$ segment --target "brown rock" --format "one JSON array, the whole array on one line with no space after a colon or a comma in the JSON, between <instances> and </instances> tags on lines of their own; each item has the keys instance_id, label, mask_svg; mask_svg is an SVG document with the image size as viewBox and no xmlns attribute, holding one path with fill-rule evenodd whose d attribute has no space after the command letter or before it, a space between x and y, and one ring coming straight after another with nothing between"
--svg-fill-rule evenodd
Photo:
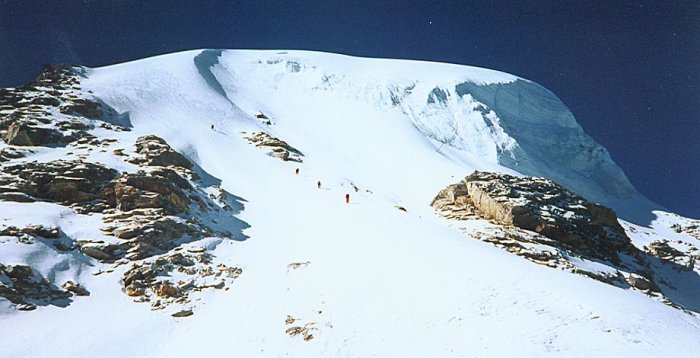
<instances>
[{"instance_id":1,"label":"brown rock","mask_svg":"<svg viewBox=\"0 0 700 358\"><path fill-rule=\"evenodd\" d=\"M256 132L245 138L251 143L258 147L266 147L272 149L267 155L286 161L293 161L302 162L301 158L303 155L299 150L293 147L286 142L278 138L272 136L264 132Z\"/></svg>"},{"instance_id":2,"label":"brown rock","mask_svg":"<svg viewBox=\"0 0 700 358\"><path fill-rule=\"evenodd\" d=\"M67 291L71 292L78 296L88 296L90 295L89 291L80 285L71 281L67 281L63 286L63 288Z\"/></svg>"},{"instance_id":3,"label":"brown rock","mask_svg":"<svg viewBox=\"0 0 700 358\"><path fill-rule=\"evenodd\" d=\"M100 104L96 102L84 99L74 99L73 101L58 108L60 112L66 114L72 114L82 116L91 119L98 119L102 118L103 113Z\"/></svg>"},{"instance_id":4,"label":"brown rock","mask_svg":"<svg viewBox=\"0 0 700 358\"><path fill-rule=\"evenodd\" d=\"M40 225L32 225L20 229L20 232L31 235L50 239L54 239L59 237L60 233L57 227L47 227Z\"/></svg>"},{"instance_id":5,"label":"brown rock","mask_svg":"<svg viewBox=\"0 0 700 358\"><path fill-rule=\"evenodd\" d=\"M157 292L158 295L162 297L175 297L179 296L179 291L177 287L173 286L170 282L166 281L164 281L161 285Z\"/></svg>"},{"instance_id":6,"label":"brown rock","mask_svg":"<svg viewBox=\"0 0 700 358\"><path fill-rule=\"evenodd\" d=\"M549 180L535 177L517 177L504 174L477 171L471 174L459 183L449 186L438 193L431 205L448 217L461 216L452 214L460 210L475 212L479 216L505 226L511 225L527 230L534 231L554 240L560 245L581 255L618 262L619 258L618 253L622 250L635 251L614 213L611 209L592 203Z\"/></svg>"},{"instance_id":7,"label":"brown rock","mask_svg":"<svg viewBox=\"0 0 700 358\"><path fill-rule=\"evenodd\" d=\"M143 288L132 286L128 286L126 289L126 294L130 297L139 297L144 295L145 294L145 290Z\"/></svg>"},{"instance_id":8,"label":"brown rock","mask_svg":"<svg viewBox=\"0 0 700 358\"><path fill-rule=\"evenodd\" d=\"M128 211L136 209L151 208L163 208L167 214L177 214L188 210L191 201L181 187L189 187L185 180L176 173L172 171L157 171L149 173L141 172L133 174L124 174L114 182L114 194L117 208L121 210Z\"/></svg>"},{"instance_id":9,"label":"brown rock","mask_svg":"<svg viewBox=\"0 0 700 358\"><path fill-rule=\"evenodd\" d=\"M117 247L113 245L98 245L91 244L87 245L81 245L80 250L85 254L93 258L100 260L112 260L116 259L114 252Z\"/></svg>"},{"instance_id":10,"label":"brown rock","mask_svg":"<svg viewBox=\"0 0 700 358\"><path fill-rule=\"evenodd\" d=\"M31 162L4 167L4 174L13 175L7 177L7 189L0 191L9 192L23 192L34 197L71 204L76 203L81 203L104 198L104 191L107 186L111 185L110 181L116 176L116 171L98 164L73 161L56 160L51 162L43 163ZM5 179L0 178L0 185Z\"/></svg>"},{"instance_id":11,"label":"brown rock","mask_svg":"<svg viewBox=\"0 0 700 358\"><path fill-rule=\"evenodd\" d=\"M63 135L58 131L54 129L44 128L32 126L18 122L14 122L8 129L2 139L9 145L26 146L38 146L60 142L63 138Z\"/></svg>"},{"instance_id":12,"label":"brown rock","mask_svg":"<svg viewBox=\"0 0 700 358\"><path fill-rule=\"evenodd\" d=\"M147 136L139 137L136 142L136 152L143 157L131 160L137 163L141 163L154 166L174 166L188 169L192 167L192 163L181 154L175 151L169 146L165 140L154 135L149 135Z\"/></svg>"}]
</instances>

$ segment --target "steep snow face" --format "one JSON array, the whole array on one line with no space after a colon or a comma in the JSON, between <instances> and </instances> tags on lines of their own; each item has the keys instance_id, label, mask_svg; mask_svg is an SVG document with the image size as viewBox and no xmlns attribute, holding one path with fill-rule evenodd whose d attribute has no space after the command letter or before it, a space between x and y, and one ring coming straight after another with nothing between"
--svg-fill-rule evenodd
<instances>
[{"instance_id":1,"label":"steep snow face","mask_svg":"<svg viewBox=\"0 0 700 358\"><path fill-rule=\"evenodd\" d=\"M450 156L446 147L458 150L458 162L474 156L491 164L499 164L523 174L548 177L594 201L614 207L623 212L631 207L653 207L651 203L639 195L605 149L584 133L567 107L552 93L536 83L496 71L465 66L414 61L357 58L339 55L299 51L239 51L205 50L177 54L97 70L98 78L109 76L110 69L132 67L142 71L137 77L154 79L145 83L147 88L165 80L178 82L180 94L171 93L173 101L190 100L185 94L199 88L219 99L219 116L214 121L253 113L260 109L276 118L280 125L294 126L295 134L303 132L335 144L347 137L348 147L358 155L362 141L375 140L391 145L391 137L398 135L397 127L403 127L404 135L424 144L430 142L435 152ZM147 93L142 92L132 99L136 103L145 102L142 111L164 108L148 100ZM353 136L334 136L327 131L329 124L334 126L341 121ZM116 84L135 79L122 77ZM417 133L411 133L405 124L410 124Z\"/></svg>"},{"instance_id":2,"label":"steep snow face","mask_svg":"<svg viewBox=\"0 0 700 358\"><path fill-rule=\"evenodd\" d=\"M621 199L629 199L639 195L634 189L622 171L612 160L606 149L597 143L583 131L568 108L549 90L533 82L521 80L515 82L483 85L466 82L456 86L455 91L458 96L470 96L492 109L500 119L500 124L518 145L507 155L499 155L499 163L524 174L544 176L552 179L576 191L592 200L614 205L606 198L610 196Z\"/></svg>"}]
</instances>

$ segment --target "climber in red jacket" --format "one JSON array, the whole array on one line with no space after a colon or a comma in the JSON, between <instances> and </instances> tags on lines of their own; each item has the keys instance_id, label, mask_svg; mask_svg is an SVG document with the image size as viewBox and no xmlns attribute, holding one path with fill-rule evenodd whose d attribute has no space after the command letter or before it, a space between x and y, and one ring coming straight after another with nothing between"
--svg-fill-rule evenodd
<instances>
[{"instance_id":1,"label":"climber in red jacket","mask_svg":"<svg viewBox=\"0 0 700 358\"><path fill-rule=\"evenodd\" d=\"M346 204L349 204L350 196L349 194L346 194L345 197Z\"/></svg>"}]
</instances>

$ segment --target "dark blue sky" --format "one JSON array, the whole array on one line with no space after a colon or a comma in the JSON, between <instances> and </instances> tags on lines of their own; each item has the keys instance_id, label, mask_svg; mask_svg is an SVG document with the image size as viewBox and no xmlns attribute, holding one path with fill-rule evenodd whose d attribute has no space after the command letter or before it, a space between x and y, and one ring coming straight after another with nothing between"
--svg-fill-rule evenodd
<instances>
[{"instance_id":1,"label":"dark blue sky","mask_svg":"<svg viewBox=\"0 0 700 358\"><path fill-rule=\"evenodd\" d=\"M466 64L497 69L533 80L549 88L567 104L586 131L607 148L638 190L653 200L679 213L700 218L700 75L700 1L488 1L379 1L363 3L352 1L109 1L105 0L29 1L0 0L0 86L20 85L33 78L44 63L66 62L91 66L100 66L175 51L198 48L273 48L318 50L365 56L416 59Z\"/></svg>"}]
</instances>

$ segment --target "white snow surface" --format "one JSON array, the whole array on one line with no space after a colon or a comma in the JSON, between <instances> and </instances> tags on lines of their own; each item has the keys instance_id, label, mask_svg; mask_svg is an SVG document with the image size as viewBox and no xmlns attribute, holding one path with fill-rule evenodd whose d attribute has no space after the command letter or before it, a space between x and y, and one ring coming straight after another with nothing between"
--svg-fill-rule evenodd
<instances>
[{"instance_id":1,"label":"white snow surface","mask_svg":"<svg viewBox=\"0 0 700 358\"><path fill-rule=\"evenodd\" d=\"M74 280L91 290L88 298L75 298L68 307L45 306L33 312L14 312L0 304L0 357L183 357L197 355L255 357L411 357L556 356L577 357L630 355L692 357L700 351L700 319L635 292L536 264L464 235L455 223L437 216L428 204L438 191L475 170L498 171L518 175L545 166L594 196L641 200L623 175L610 179L626 190L603 188L593 180L579 185L574 179L593 177L615 165L608 157L584 158L541 158L529 149L526 170L504 166L503 156L517 161L522 145L494 109L469 94L458 95L454 87L465 82L484 87L529 82L506 73L464 66L401 60L370 59L303 51L193 50L89 70L81 86L121 114L114 120L132 126L134 131L119 133L119 144L128 149L139 135L157 134L222 183L223 189L246 200L238 218L248 223L247 241L205 241L219 260L245 270L229 289L204 291L191 317L177 318L134 302L120 291L121 272L92 276L100 263L61 256L37 246L0 244L3 264L31 263L44 275ZM84 216L57 205L42 203L21 204L0 202L0 222L57 224L72 239L99 237L100 216ZM303 163L281 162L245 141L241 132L266 131L304 152ZM285 334L287 314L313 325L314 339L308 342ZM553 120L539 127L580 129L573 119ZM663 237L673 217L661 213L663 228L639 228ZM134 170L106 155L97 160L120 170ZM445 100L427 101L435 88L445 89ZM274 123L269 127L253 116L260 110ZM309 266L291 271L289 263L309 261ZM345 193L351 194L350 205L344 202ZM468 225L488 225L476 220Z\"/></svg>"}]
</instances>

